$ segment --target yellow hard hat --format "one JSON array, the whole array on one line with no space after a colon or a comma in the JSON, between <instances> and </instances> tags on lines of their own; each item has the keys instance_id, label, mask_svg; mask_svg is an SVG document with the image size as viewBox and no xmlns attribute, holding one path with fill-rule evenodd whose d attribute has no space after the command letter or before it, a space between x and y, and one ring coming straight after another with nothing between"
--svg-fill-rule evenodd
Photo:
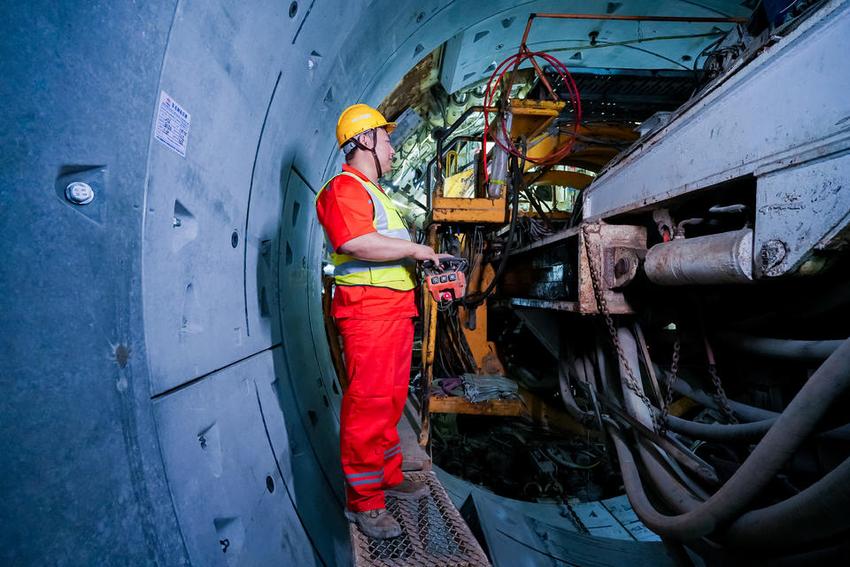
<instances>
[{"instance_id":1,"label":"yellow hard hat","mask_svg":"<svg viewBox=\"0 0 850 567\"><path fill-rule=\"evenodd\" d=\"M350 106L343 111L339 117L336 129L336 137L340 148L344 143L359 134L375 128L384 127L389 134L395 129L396 123L387 121L385 117L377 110L365 104L359 103Z\"/></svg>"}]
</instances>

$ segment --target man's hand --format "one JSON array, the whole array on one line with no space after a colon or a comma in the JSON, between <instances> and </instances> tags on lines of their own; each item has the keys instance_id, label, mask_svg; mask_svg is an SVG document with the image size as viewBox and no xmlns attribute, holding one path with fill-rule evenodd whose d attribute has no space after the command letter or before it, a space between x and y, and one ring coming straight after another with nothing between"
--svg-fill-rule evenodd
<instances>
[{"instance_id":1,"label":"man's hand","mask_svg":"<svg viewBox=\"0 0 850 567\"><path fill-rule=\"evenodd\" d=\"M437 253L430 247L426 245L415 245L417 246L412 257L419 262L431 261L437 268L440 264L441 259L448 258L452 258L453 256L449 254Z\"/></svg>"}]
</instances>

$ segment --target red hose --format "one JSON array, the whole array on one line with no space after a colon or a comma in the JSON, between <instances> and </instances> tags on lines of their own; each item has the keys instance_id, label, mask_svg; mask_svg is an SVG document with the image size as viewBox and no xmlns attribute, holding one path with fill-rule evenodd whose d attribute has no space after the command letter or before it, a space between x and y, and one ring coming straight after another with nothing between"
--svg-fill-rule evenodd
<instances>
[{"instance_id":1,"label":"red hose","mask_svg":"<svg viewBox=\"0 0 850 567\"><path fill-rule=\"evenodd\" d=\"M524 50L507 58L498 65L488 81L483 104L484 108L484 126L482 146L486 150L482 152L482 161L485 184L489 179L489 173L487 169L487 158L486 143L489 129L488 108L494 106L494 102L499 86L507 72L513 67L518 67L525 60L539 57L545 61L558 72L567 88L571 104L575 110L575 120L572 140L560 149L542 158L532 158L525 156L518 150L508 134L506 112L501 116L501 124L507 145L503 144L496 135L492 140L506 152L519 158L524 158L529 162L540 165L557 163L569 154L575 141L581 119L581 103L579 93L576 85L566 66L556 58L545 52L533 52Z\"/></svg>"}]
</instances>

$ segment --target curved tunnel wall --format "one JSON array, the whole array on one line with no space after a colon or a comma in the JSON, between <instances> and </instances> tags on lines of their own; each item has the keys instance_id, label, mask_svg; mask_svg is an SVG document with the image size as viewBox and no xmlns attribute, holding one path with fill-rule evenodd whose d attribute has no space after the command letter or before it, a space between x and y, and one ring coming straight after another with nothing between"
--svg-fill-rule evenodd
<instances>
[{"instance_id":1,"label":"curved tunnel wall","mask_svg":"<svg viewBox=\"0 0 850 567\"><path fill-rule=\"evenodd\" d=\"M10 240L0 272L6 293L0 301L4 318L0 410L5 464L1 473L3 534L0 555L4 563L117 564L263 564L276 559L297 564L345 563L348 559L347 529L341 517L342 481L337 462L339 385L335 384L322 326L319 273L323 237L313 215L313 195L339 162L332 135L339 110L353 101L378 102L418 60L460 30L510 7L513 2L300 1L295 9L287 2L157 2L135 7L122 3L31 3L7 9L2 45L4 106L2 110L4 158L0 225ZM191 115L185 158L153 138L161 91L169 95ZM89 182L97 194L91 205L73 206L63 198L64 186L76 180Z\"/></svg>"}]
</instances>

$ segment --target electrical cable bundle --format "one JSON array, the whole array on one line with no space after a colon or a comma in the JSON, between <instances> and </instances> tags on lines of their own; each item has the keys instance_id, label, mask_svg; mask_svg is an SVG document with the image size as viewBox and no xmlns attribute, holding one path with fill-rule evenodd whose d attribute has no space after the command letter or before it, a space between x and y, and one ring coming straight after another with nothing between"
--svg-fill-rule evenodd
<instances>
[{"instance_id":1,"label":"electrical cable bundle","mask_svg":"<svg viewBox=\"0 0 850 567\"><path fill-rule=\"evenodd\" d=\"M438 319L436 343L436 370L435 375L442 377L460 376L465 373L473 373L477 370L475 360L465 336L461 328L456 309L438 310Z\"/></svg>"},{"instance_id":2,"label":"electrical cable bundle","mask_svg":"<svg viewBox=\"0 0 850 567\"><path fill-rule=\"evenodd\" d=\"M526 245L552 235L555 231L551 228L547 227L544 221L530 217L524 216L519 219L520 225L520 245Z\"/></svg>"}]
</instances>

